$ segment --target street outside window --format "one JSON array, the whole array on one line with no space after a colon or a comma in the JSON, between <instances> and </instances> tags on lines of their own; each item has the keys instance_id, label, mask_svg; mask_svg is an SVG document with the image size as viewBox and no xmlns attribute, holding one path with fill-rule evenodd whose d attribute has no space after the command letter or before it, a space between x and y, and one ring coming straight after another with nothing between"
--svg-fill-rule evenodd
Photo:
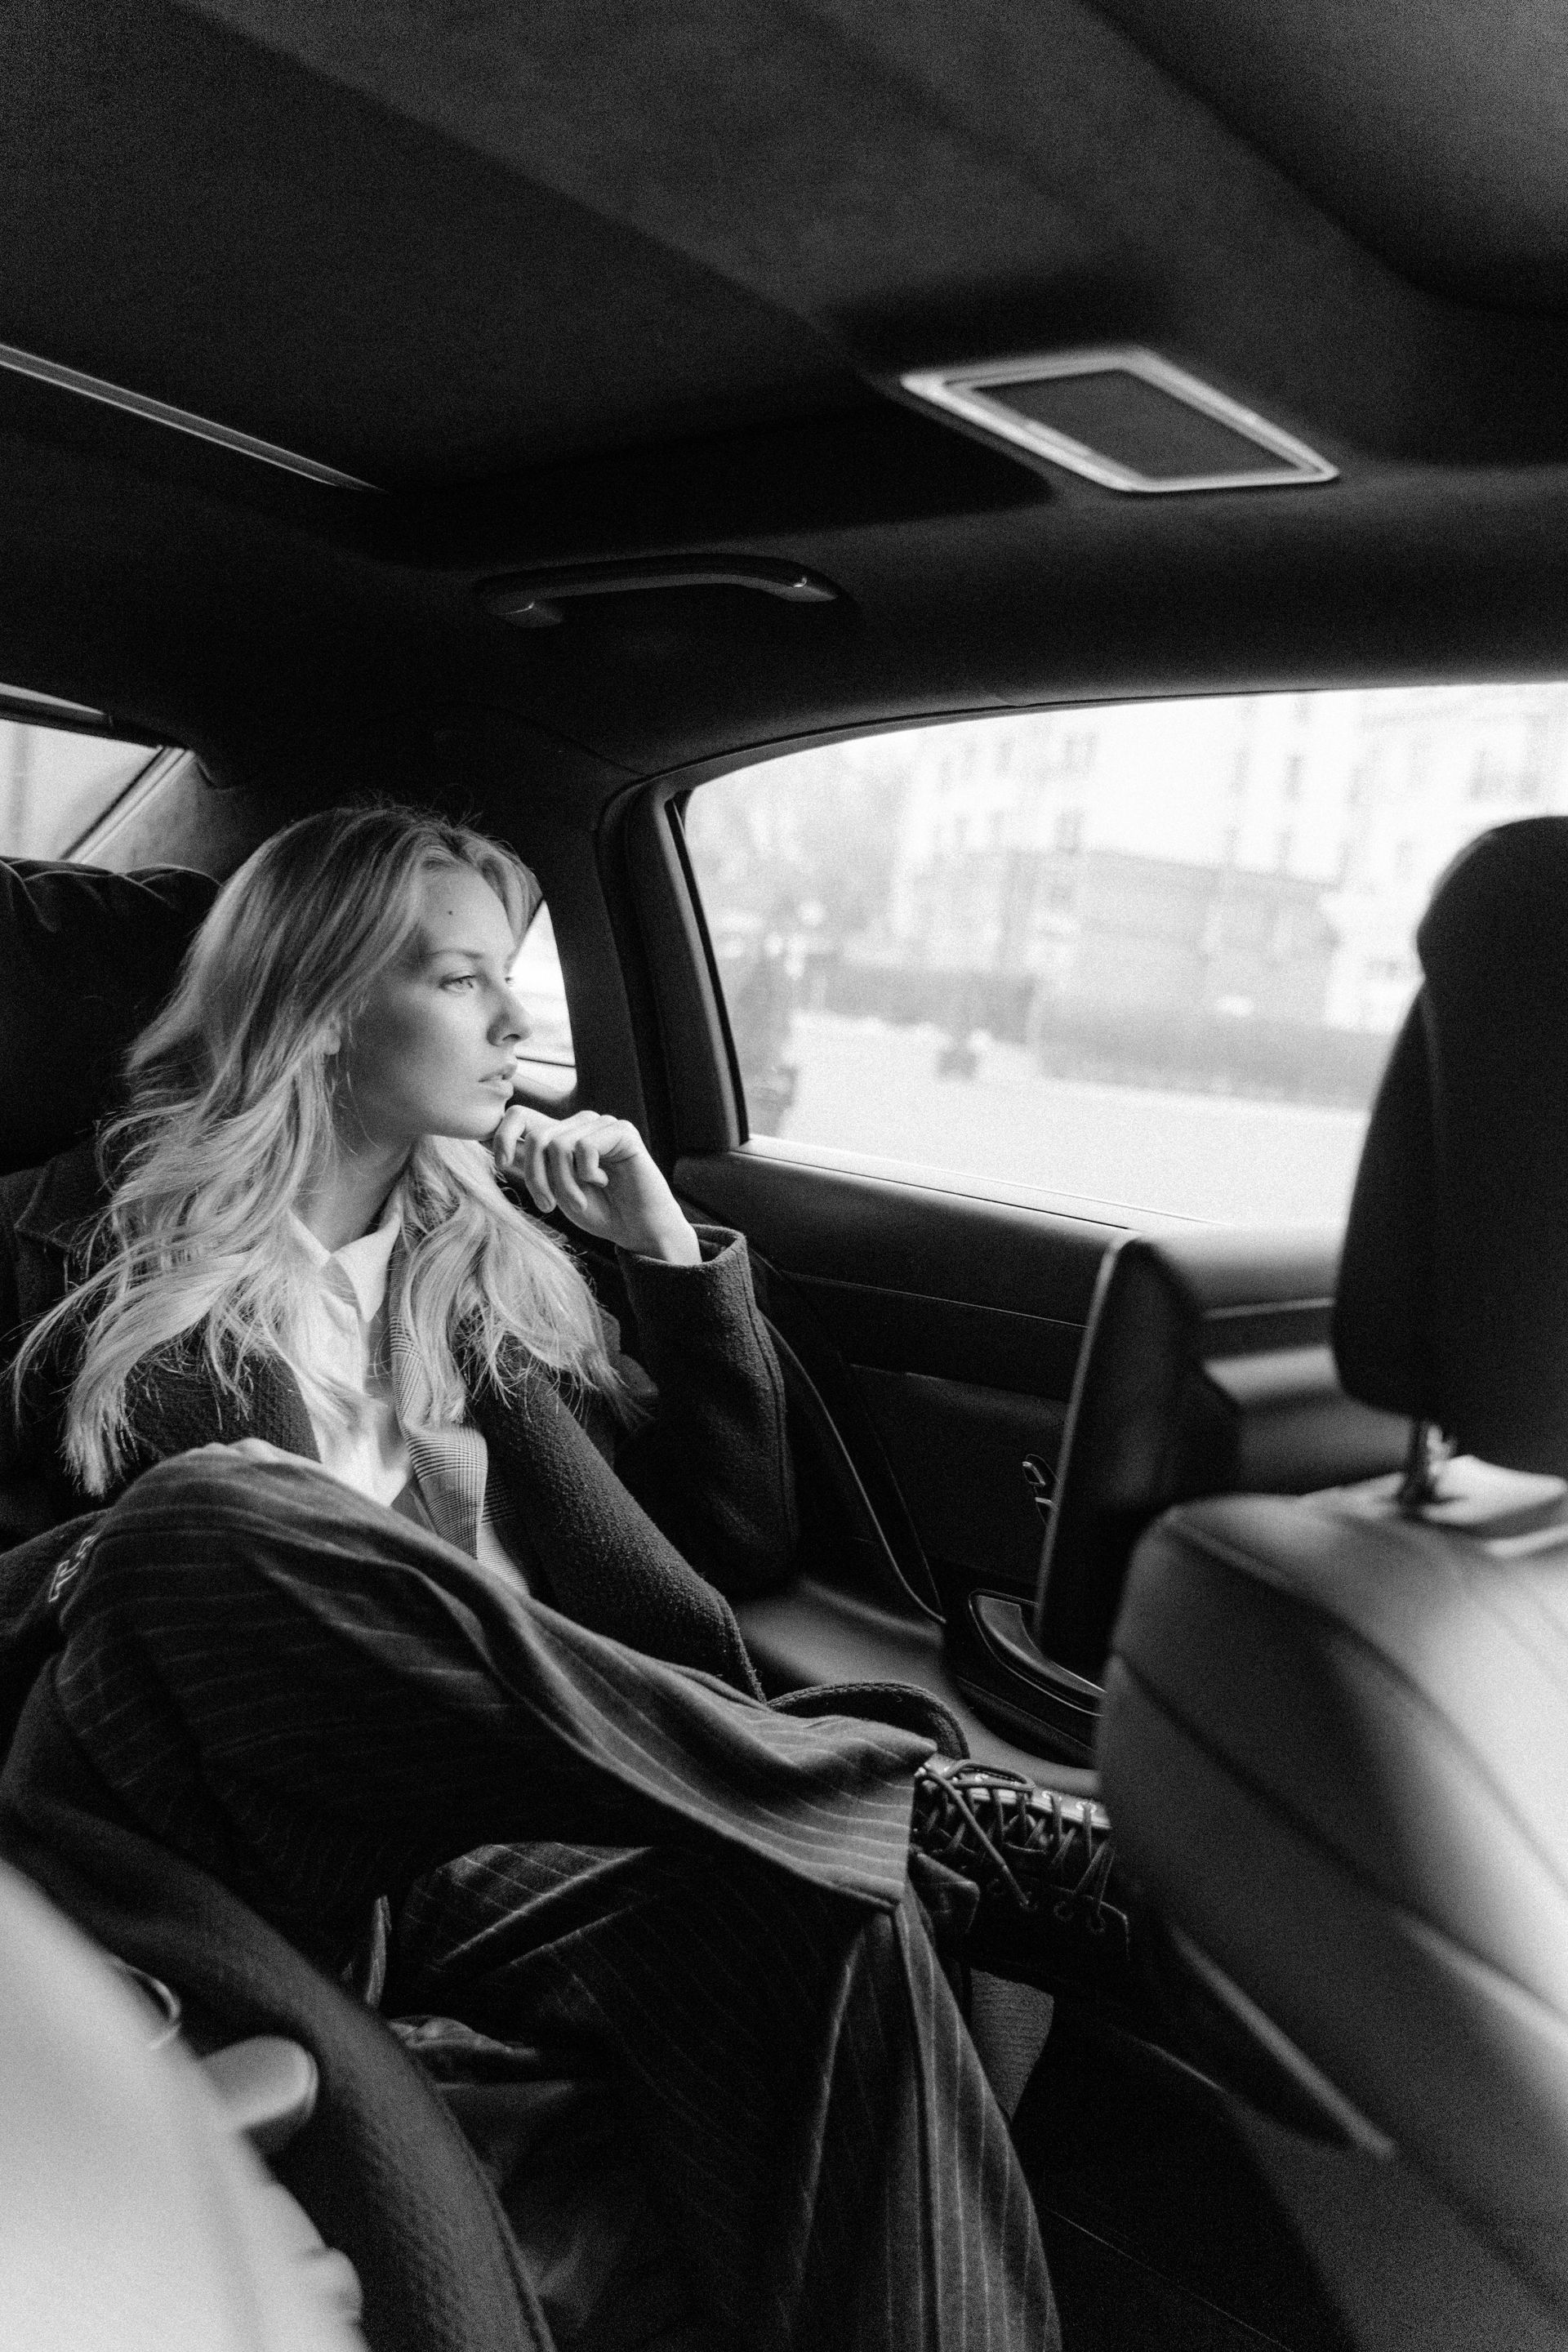
<instances>
[{"instance_id":1,"label":"street outside window","mask_svg":"<svg viewBox=\"0 0 1568 2352\"><path fill-rule=\"evenodd\" d=\"M1197 1218L1274 1223L1337 1219L1345 1213L1371 1099L1419 979L1414 933L1435 881L1468 839L1510 818L1568 811L1568 685L1535 684L1224 698L1005 717L900 731L762 762L700 787L686 808L686 834L723 985L752 1134L1098 1204Z\"/></svg>"}]
</instances>

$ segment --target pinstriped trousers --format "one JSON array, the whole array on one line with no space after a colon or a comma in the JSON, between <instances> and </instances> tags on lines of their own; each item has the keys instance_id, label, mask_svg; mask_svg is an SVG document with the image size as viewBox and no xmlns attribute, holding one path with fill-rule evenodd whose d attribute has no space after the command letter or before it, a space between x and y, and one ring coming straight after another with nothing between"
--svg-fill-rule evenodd
<instances>
[{"instance_id":1,"label":"pinstriped trousers","mask_svg":"<svg viewBox=\"0 0 1568 2352\"><path fill-rule=\"evenodd\" d=\"M782 1717L708 1676L641 1656L526 1598L450 1546L301 1464L252 1464L211 1446L149 1470L105 1517L64 1590L56 1689L73 1737L139 1824L208 1869L327 1968L342 1969L379 1895L392 1895L395 1920L386 2006L442 2012L497 2039L584 2050L608 2071L695 2300L723 2340L766 2348L857 2347L857 2352L1044 2352L1060 2338L1037 2223L1007 2132L935 1958L905 1877L912 1770L928 1742L857 1719Z\"/></svg>"}]
</instances>

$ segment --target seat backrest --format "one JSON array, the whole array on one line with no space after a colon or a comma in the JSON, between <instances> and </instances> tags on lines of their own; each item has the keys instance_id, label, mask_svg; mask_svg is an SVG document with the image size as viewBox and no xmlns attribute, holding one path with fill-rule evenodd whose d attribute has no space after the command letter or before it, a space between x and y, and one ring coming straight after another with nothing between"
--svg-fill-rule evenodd
<instances>
[{"instance_id":1,"label":"seat backrest","mask_svg":"<svg viewBox=\"0 0 1568 2352\"><path fill-rule=\"evenodd\" d=\"M1357 2151L1398 2156L1505 2266L1552 2317L1545 2341L1568 2343L1568 1518L1562 1483L1463 1464L1443 1476L1452 1494L1417 1517L1400 1507L1397 1478L1309 1498L1226 1496L1169 1513L1138 1546L1115 1635L1100 1726L1100 1779L1124 1867L1138 1882L1147 1946L1190 2058L1296 2127ZM1418 2338L1434 2352L1458 2352L1482 2338L1461 2332ZM1487 2331L1491 2342L1531 2343L1532 2334Z\"/></svg>"},{"instance_id":2,"label":"seat backrest","mask_svg":"<svg viewBox=\"0 0 1568 2352\"><path fill-rule=\"evenodd\" d=\"M1532 2300L1531 2341L1568 2341L1568 818L1507 825L1471 845L1440 881L1417 938L1425 981L1373 1108L1333 1314L1335 1345L1345 1384L1375 1406L1436 1425L1461 1451L1439 1467L1306 1498L1226 1498L1173 1510L1138 1546L1115 1633L1100 1727L1100 1772L1126 1866L1138 1879L1173 1997L1230 2080L1359 2148L1396 2149Z\"/></svg>"},{"instance_id":3,"label":"seat backrest","mask_svg":"<svg viewBox=\"0 0 1568 2352\"><path fill-rule=\"evenodd\" d=\"M88 866L0 860L0 1174L40 1164L86 1134L113 1102L124 1050L169 992L186 946L216 895L216 885L204 874L175 867L120 876Z\"/></svg>"},{"instance_id":4,"label":"seat backrest","mask_svg":"<svg viewBox=\"0 0 1568 2352\"><path fill-rule=\"evenodd\" d=\"M1331 1230L1196 1231L1189 1234L1127 1237L1106 1259L1085 1332L1042 1561L1035 1636L1045 1655L1095 1683L1100 1681L1133 1546L1162 1512L1179 1502L1226 1493L1302 1492L1396 1467L1406 1449L1407 1422L1351 1400L1339 1384L1329 1346L1330 1305L1336 1276L1338 1237Z\"/></svg>"},{"instance_id":5,"label":"seat backrest","mask_svg":"<svg viewBox=\"0 0 1568 2352\"><path fill-rule=\"evenodd\" d=\"M170 991L189 941L213 900L217 886L204 873L166 867L126 875L71 865L0 860L0 1175L37 1167L87 1135L117 1101L124 1051ZM47 1527L55 1514L40 1480L0 1483L0 1551ZM9 1360L13 1336L0 1329L0 1365ZM9 1715L0 1709L0 1750L9 1727Z\"/></svg>"}]
</instances>

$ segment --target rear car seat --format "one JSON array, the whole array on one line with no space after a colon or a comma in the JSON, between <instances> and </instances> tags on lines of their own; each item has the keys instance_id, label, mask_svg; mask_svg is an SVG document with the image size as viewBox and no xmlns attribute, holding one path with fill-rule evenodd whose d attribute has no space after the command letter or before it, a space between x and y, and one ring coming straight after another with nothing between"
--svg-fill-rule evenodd
<instances>
[{"instance_id":1,"label":"rear car seat","mask_svg":"<svg viewBox=\"0 0 1568 2352\"><path fill-rule=\"evenodd\" d=\"M121 876L89 867L30 861L0 861L0 1176L39 1166L88 1135L112 1101L123 1051L171 987L186 944L216 893L210 877L186 869L164 868ZM53 1515L40 1490L0 1480L0 1548L48 1525Z\"/></svg>"}]
</instances>

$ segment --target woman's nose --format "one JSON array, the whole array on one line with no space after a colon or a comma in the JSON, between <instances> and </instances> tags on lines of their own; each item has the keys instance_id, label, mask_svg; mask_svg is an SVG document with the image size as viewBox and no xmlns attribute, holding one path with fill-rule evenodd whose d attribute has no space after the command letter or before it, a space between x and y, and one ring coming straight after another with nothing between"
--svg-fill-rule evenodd
<instances>
[{"instance_id":1,"label":"woman's nose","mask_svg":"<svg viewBox=\"0 0 1568 2352\"><path fill-rule=\"evenodd\" d=\"M509 989L504 993L501 1010L492 1029L493 1042L521 1044L525 1041L531 1031L531 1024L524 1006L520 997Z\"/></svg>"}]
</instances>

